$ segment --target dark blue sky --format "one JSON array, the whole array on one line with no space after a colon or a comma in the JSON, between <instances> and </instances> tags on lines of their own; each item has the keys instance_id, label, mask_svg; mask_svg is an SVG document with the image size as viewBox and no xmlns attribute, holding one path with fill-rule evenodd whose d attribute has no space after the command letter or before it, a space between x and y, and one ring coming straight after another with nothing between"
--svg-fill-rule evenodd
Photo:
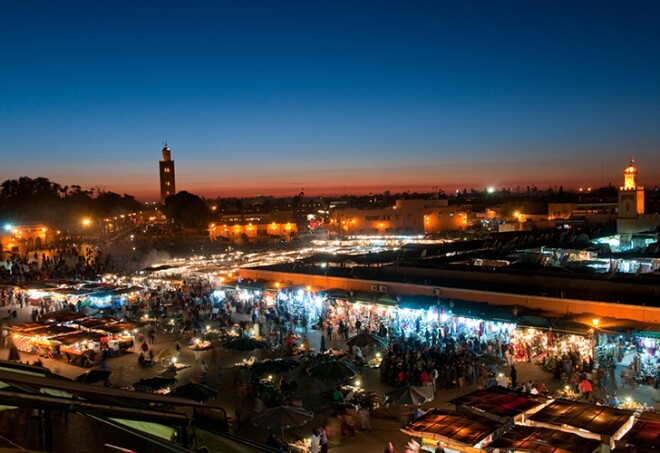
<instances>
[{"instance_id":1,"label":"dark blue sky","mask_svg":"<svg viewBox=\"0 0 660 453\"><path fill-rule=\"evenodd\" d=\"M445 189L561 184L571 187L619 183L629 156L636 156L643 184L660 184L660 2L481 1L477 2L294 1L127 1L69 2L0 0L0 180L24 176L45 176L57 182L131 193L143 199L156 199L161 142L169 141L177 168L177 189L208 196L270 194L323 193Z\"/></svg>"}]
</instances>

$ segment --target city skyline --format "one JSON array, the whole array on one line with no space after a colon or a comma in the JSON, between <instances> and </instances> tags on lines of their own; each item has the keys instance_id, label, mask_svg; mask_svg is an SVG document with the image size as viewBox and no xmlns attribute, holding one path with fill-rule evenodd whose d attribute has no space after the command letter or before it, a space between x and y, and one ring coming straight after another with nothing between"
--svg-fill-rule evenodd
<instances>
[{"instance_id":1,"label":"city skyline","mask_svg":"<svg viewBox=\"0 0 660 453\"><path fill-rule=\"evenodd\" d=\"M660 33L654 22L660 7L656 2L637 2L634 6L609 3L530 5L524 2L461 5L417 4L412 6L386 2L310 4L304 2L235 4L226 2L198 2L188 6L173 2L143 3L115 2L111 10L98 3L37 4L3 4L0 41L5 67L0 76L0 154L0 180L42 176L59 183L103 188L153 202L159 198L158 162L163 142L168 141L176 165L177 189L212 198L218 196L295 195L303 188L308 195L357 193L469 189L564 186L565 190L619 183L629 157L636 157L643 186L652 187L660 183L660 60L656 57Z\"/></svg>"}]
</instances>

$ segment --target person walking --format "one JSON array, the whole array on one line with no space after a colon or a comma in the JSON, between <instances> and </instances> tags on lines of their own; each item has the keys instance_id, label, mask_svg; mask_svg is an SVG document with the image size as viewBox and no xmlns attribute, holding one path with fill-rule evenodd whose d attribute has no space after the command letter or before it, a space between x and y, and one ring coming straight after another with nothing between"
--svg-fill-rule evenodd
<instances>
[{"instance_id":1,"label":"person walking","mask_svg":"<svg viewBox=\"0 0 660 453\"><path fill-rule=\"evenodd\" d=\"M202 384L206 385L208 380L208 368L203 359L200 366L200 368L199 383Z\"/></svg>"},{"instance_id":2,"label":"person walking","mask_svg":"<svg viewBox=\"0 0 660 453\"><path fill-rule=\"evenodd\" d=\"M371 431L372 427L371 428L370 415L369 410L365 408L359 408L357 414L361 429L364 431Z\"/></svg>"},{"instance_id":3,"label":"person walking","mask_svg":"<svg viewBox=\"0 0 660 453\"><path fill-rule=\"evenodd\" d=\"M319 435L320 439L320 452L323 453L327 453L328 451L328 440L326 431L324 427L320 427L318 430Z\"/></svg>"},{"instance_id":4,"label":"person walking","mask_svg":"<svg viewBox=\"0 0 660 453\"><path fill-rule=\"evenodd\" d=\"M320 436L316 431L312 430L312 433L310 439L310 453L319 453L320 445Z\"/></svg>"},{"instance_id":5,"label":"person walking","mask_svg":"<svg viewBox=\"0 0 660 453\"><path fill-rule=\"evenodd\" d=\"M593 390L593 387L590 381L586 378L584 378L580 383L579 387L584 397L588 400L590 395Z\"/></svg>"},{"instance_id":6,"label":"person walking","mask_svg":"<svg viewBox=\"0 0 660 453\"><path fill-rule=\"evenodd\" d=\"M517 371L514 365L511 365L510 376L512 390L513 389L515 390L517 386Z\"/></svg>"}]
</instances>

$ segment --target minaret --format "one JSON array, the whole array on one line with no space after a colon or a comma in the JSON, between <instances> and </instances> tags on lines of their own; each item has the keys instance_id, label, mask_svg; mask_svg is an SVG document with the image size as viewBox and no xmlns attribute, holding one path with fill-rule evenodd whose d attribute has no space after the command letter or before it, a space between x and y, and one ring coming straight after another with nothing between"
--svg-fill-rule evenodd
<instances>
[{"instance_id":1,"label":"minaret","mask_svg":"<svg viewBox=\"0 0 660 453\"><path fill-rule=\"evenodd\" d=\"M160 169L160 203L165 204L166 198L175 194L176 193L175 184L175 175L174 162L171 158L171 151L166 142L162 150L162 159L159 163Z\"/></svg>"},{"instance_id":2,"label":"minaret","mask_svg":"<svg viewBox=\"0 0 660 453\"><path fill-rule=\"evenodd\" d=\"M637 169L634 164L634 159L631 159L629 165L624 171L624 186L620 187L619 196L619 208L618 217L632 219L644 214L644 188L637 185Z\"/></svg>"}]
</instances>

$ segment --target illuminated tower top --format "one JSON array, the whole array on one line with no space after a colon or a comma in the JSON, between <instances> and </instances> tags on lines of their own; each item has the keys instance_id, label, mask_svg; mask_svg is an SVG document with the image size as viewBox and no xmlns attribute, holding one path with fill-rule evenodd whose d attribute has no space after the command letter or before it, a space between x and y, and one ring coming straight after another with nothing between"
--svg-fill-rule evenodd
<instances>
[{"instance_id":1,"label":"illuminated tower top","mask_svg":"<svg viewBox=\"0 0 660 453\"><path fill-rule=\"evenodd\" d=\"M162 161L170 161L171 159L171 151L169 147L168 148L167 143L165 143L163 148L162 151Z\"/></svg>"},{"instance_id":2,"label":"illuminated tower top","mask_svg":"<svg viewBox=\"0 0 660 453\"><path fill-rule=\"evenodd\" d=\"M623 190L636 190L637 186L637 170L634 164L634 158L631 158L629 165L624 171L624 185Z\"/></svg>"}]
</instances>

